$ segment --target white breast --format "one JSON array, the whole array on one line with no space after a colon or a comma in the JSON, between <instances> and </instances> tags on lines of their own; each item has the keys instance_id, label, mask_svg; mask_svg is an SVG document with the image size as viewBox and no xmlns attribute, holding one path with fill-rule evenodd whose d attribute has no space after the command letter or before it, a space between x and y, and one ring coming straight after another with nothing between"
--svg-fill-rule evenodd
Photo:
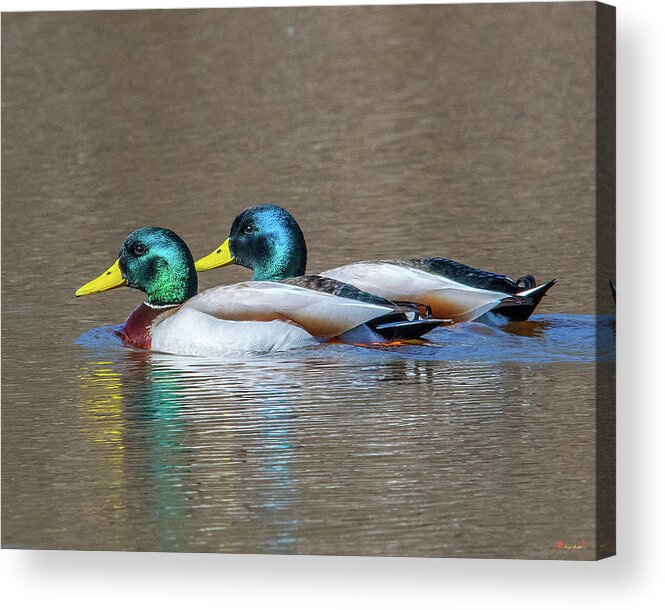
<instances>
[{"instance_id":1,"label":"white breast","mask_svg":"<svg viewBox=\"0 0 665 610\"><path fill-rule=\"evenodd\" d=\"M214 357L293 349L318 344L318 340L298 326L279 321L259 322L222 320L192 308L181 308L177 313L158 322L152 329L152 349L159 352L192 356L210 356Z\"/></svg>"}]
</instances>

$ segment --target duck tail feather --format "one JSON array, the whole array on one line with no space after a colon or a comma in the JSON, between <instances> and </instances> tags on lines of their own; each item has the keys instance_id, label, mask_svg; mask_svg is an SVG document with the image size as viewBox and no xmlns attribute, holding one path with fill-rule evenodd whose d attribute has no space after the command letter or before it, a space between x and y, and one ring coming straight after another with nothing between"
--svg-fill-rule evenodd
<instances>
[{"instance_id":1,"label":"duck tail feather","mask_svg":"<svg viewBox=\"0 0 665 610\"><path fill-rule=\"evenodd\" d=\"M517 296L524 297L528 297L532 299L536 305L537 305L550 288L558 281L555 279L553 279L539 286L530 287L518 293L517 292Z\"/></svg>"},{"instance_id":2,"label":"duck tail feather","mask_svg":"<svg viewBox=\"0 0 665 610\"><path fill-rule=\"evenodd\" d=\"M556 283L556 278L542 285L529 288L513 296L502 300L499 306L493 309L492 313L506 317L510 322L519 322L527 320L533 313L536 308L549 289Z\"/></svg>"},{"instance_id":3,"label":"duck tail feather","mask_svg":"<svg viewBox=\"0 0 665 610\"><path fill-rule=\"evenodd\" d=\"M427 318L426 319L391 321L378 324L373 327L373 330L380 335L384 340L389 341L407 340L418 339L440 325L451 324L450 320Z\"/></svg>"}]
</instances>

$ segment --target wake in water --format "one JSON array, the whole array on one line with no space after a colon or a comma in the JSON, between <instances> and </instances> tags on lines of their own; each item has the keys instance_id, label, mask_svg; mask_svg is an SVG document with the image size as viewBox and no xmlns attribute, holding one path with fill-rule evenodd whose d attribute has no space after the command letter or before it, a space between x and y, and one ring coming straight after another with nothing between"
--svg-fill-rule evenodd
<instances>
[{"instance_id":1,"label":"wake in water","mask_svg":"<svg viewBox=\"0 0 665 610\"><path fill-rule=\"evenodd\" d=\"M363 359L380 358L401 358L442 361L529 362L529 363L564 362L592 363L597 361L610 360L615 357L615 315L586 315L554 314L533 316L529 321L509 324L502 327L494 327L479 323L465 323L435 329L422 344L408 344L392 346L358 346L342 344L326 344L316 347L269 354L257 354L256 359L264 360L271 359L318 358L322 357ZM121 350L129 350L115 333L121 326L95 328L85 332L74 342L78 345L98 352Z\"/></svg>"}]
</instances>

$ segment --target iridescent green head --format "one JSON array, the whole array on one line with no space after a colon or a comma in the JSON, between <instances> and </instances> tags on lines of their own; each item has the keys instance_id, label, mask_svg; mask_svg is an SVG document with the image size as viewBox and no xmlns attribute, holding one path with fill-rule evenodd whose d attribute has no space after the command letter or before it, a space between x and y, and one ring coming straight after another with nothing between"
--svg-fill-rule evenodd
<instances>
[{"instance_id":1,"label":"iridescent green head","mask_svg":"<svg viewBox=\"0 0 665 610\"><path fill-rule=\"evenodd\" d=\"M147 303L157 306L176 305L183 303L197 293L198 283L192 255L184 241L175 232L159 227L143 227L130 234L121 247L118 260L104 273L78 290L75 296L81 296L107 290L124 285L138 289L147 294Z\"/></svg>"},{"instance_id":2,"label":"iridescent green head","mask_svg":"<svg viewBox=\"0 0 665 610\"><path fill-rule=\"evenodd\" d=\"M159 227L143 227L129 235L120 251L119 262L120 269L129 286L143 291L148 296L147 303L155 305L180 304L196 294L198 286L192 254L183 240L175 232Z\"/></svg>"},{"instance_id":3,"label":"iridescent green head","mask_svg":"<svg viewBox=\"0 0 665 610\"><path fill-rule=\"evenodd\" d=\"M197 271L204 271L234 263L253 270L253 279L277 281L305 274L307 259L307 248L302 230L291 214L281 207L269 203L248 208L236 217L232 225L229 237L223 244L209 255L196 262Z\"/></svg>"}]
</instances>

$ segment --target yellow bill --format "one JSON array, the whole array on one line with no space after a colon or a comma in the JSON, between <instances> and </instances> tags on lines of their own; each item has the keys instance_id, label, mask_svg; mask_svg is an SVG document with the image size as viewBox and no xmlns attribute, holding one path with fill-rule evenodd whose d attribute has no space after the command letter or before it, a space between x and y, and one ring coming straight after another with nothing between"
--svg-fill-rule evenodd
<instances>
[{"instance_id":1,"label":"yellow bill","mask_svg":"<svg viewBox=\"0 0 665 610\"><path fill-rule=\"evenodd\" d=\"M126 285L126 281L122 276L118 259L114 262L112 266L97 278L87 283L77 290L75 296L78 297L86 295L90 295Z\"/></svg>"},{"instance_id":2,"label":"yellow bill","mask_svg":"<svg viewBox=\"0 0 665 610\"><path fill-rule=\"evenodd\" d=\"M228 238L219 247L208 255L196 261L195 266L197 273L232 264L235 260L230 251Z\"/></svg>"}]
</instances>

